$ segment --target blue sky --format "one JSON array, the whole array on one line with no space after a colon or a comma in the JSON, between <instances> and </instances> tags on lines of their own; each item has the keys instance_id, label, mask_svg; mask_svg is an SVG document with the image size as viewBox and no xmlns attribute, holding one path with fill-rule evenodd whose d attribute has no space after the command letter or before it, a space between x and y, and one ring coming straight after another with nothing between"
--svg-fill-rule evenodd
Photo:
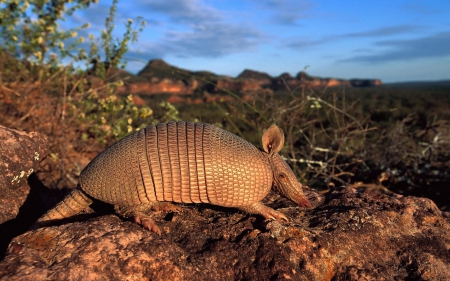
<instances>
[{"instance_id":1,"label":"blue sky","mask_svg":"<svg viewBox=\"0 0 450 281\"><path fill-rule=\"evenodd\" d=\"M136 74L150 59L161 58L172 65L189 70L206 70L235 77L245 69L251 69L277 76L284 72L294 75L305 69L311 75L325 77L348 78L378 78L386 82L450 79L450 0L396 0L360 1L348 0L342 1L328 0L159 0L121 0L118 7L117 22L118 28L129 18L143 17L147 24L137 43L132 46L127 58L132 59L126 68ZM76 16L77 22L90 22L92 27L87 31L93 33L103 27L111 1L102 0Z\"/></svg>"}]
</instances>

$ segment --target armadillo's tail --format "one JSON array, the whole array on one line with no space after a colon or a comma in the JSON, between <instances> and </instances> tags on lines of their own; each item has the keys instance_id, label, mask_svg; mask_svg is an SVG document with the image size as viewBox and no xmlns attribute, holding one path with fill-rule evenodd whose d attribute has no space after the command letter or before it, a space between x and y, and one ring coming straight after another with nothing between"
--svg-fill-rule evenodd
<instances>
[{"instance_id":1,"label":"armadillo's tail","mask_svg":"<svg viewBox=\"0 0 450 281\"><path fill-rule=\"evenodd\" d=\"M78 188L77 188L72 191L60 202L53 208L48 211L33 224L30 229L34 229L49 225L56 221L73 216L79 213L83 210L87 208L93 201Z\"/></svg>"}]
</instances>

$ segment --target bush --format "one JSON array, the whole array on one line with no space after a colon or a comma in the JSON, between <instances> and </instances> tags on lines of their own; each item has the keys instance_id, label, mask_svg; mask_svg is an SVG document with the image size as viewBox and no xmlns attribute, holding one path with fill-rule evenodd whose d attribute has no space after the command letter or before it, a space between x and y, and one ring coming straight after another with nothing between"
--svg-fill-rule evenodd
<instances>
[{"instance_id":1,"label":"bush","mask_svg":"<svg viewBox=\"0 0 450 281\"><path fill-rule=\"evenodd\" d=\"M135 106L131 96L125 97L117 95L117 89L124 84L114 76L119 68L125 67L126 62L123 58L131 43L137 42L139 32L146 23L140 19L135 20L129 19L125 24L125 33L119 38L115 38L114 33L116 8L118 1L114 0L105 23L105 29L101 31L100 39L90 34L86 39L81 35L89 26L88 22L72 29L63 29L60 23L73 14L98 2L97 0L60 1L29 1L5 0L0 3L0 41L4 47L0 54L0 64L4 70L0 75L2 102L0 108L4 113L0 118L0 122L6 126L22 130L37 131L48 135L51 152L40 175L47 186L58 188L75 186L77 177L85 164L105 146L130 133L147 125L158 122L153 115L153 110L147 106ZM175 113L169 108L164 116L176 117Z\"/></svg>"}]
</instances>

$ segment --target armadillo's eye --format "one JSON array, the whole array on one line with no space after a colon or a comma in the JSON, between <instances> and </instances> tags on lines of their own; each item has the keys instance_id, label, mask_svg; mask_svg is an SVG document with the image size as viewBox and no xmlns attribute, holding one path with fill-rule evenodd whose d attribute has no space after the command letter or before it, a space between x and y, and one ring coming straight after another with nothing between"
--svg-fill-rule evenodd
<instances>
[{"instance_id":1,"label":"armadillo's eye","mask_svg":"<svg viewBox=\"0 0 450 281\"><path fill-rule=\"evenodd\" d=\"M279 179L284 180L286 177L286 175L282 173L281 173L278 175Z\"/></svg>"}]
</instances>

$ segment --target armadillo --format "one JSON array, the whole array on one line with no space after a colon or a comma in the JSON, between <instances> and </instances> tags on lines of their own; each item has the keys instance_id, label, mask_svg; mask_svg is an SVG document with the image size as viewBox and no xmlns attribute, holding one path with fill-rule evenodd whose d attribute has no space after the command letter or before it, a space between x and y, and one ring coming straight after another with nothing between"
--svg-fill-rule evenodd
<instances>
[{"instance_id":1,"label":"armadillo","mask_svg":"<svg viewBox=\"0 0 450 281\"><path fill-rule=\"evenodd\" d=\"M291 169L278 153L284 145L284 133L279 127L273 125L264 132L262 138L263 151L258 149L254 145L231 133L212 125L179 121L149 126L131 134L118 141L97 155L81 172L78 186L58 204L39 219L34 226L42 226L49 222L69 217L79 213L93 202L92 198L114 205L117 212L125 217L130 218L144 227L160 235L161 231L157 225L145 212L163 202L190 203L207 203L220 206L237 208L248 213L261 215L267 219L287 220L285 215L265 205L261 201L269 192L272 186L301 207L311 207L303 192L303 186L296 178Z\"/></svg>"}]
</instances>

